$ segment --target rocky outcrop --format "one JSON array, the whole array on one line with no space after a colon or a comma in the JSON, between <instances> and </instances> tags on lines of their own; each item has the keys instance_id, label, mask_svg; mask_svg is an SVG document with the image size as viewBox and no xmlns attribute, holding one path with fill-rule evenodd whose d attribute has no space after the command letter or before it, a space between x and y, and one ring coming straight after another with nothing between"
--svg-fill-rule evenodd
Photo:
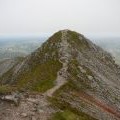
<instances>
[{"instance_id":1,"label":"rocky outcrop","mask_svg":"<svg viewBox=\"0 0 120 120\"><path fill-rule=\"evenodd\" d=\"M13 93L10 95L2 95L0 96L0 100L13 103L17 106L18 106L20 102L21 96L19 93Z\"/></svg>"}]
</instances>

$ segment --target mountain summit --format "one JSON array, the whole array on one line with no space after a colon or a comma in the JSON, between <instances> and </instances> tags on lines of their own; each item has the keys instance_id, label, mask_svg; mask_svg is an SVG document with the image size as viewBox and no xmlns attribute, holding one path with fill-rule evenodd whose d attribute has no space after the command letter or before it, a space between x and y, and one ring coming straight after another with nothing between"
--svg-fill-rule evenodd
<instances>
[{"instance_id":1,"label":"mountain summit","mask_svg":"<svg viewBox=\"0 0 120 120\"><path fill-rule=\"evenodd\" d=\"M60 119L69 120L93 120L97 119L104 120L116 120L120 119L120 87L119 89L120 83L120 69L118 65L116 65L111 55L99 47L94 44L84 36L76 32L68 30L61 30L49 38L43 45L30 55L20 62L14 66L1 76L0 80L2 87L7 85L13 89L13 91L17 91L25 93L27 91L30 95L34 93L34 96L40 96L34 98L29 98L29 102L32 99L32 101L38 101L37 104L38 104L37 109L39 112L35 113L34 117L41 120L43 119L62 120ZM20 107L23 105L21 102L17 109L22 110ZM28 113L31 112L31 107L29 111L24 111ZM17 114L13 113L15 114L11 116L17 117ZM27 120L28 115L24 120ZM25 107L28 109L28 106Z\"/></svg>"}]
</instances>

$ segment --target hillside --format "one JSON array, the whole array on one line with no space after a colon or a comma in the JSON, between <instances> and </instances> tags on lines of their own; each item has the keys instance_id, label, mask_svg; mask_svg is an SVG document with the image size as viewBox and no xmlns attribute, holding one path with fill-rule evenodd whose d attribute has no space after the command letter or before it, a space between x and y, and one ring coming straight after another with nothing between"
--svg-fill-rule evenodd
<instances>
[{"instance_id":1,"label":"hillside","mask_svg":"<svg viewBox=\"0 0 120 120\"><path fill-rule=\"evenodd\" d=\"M13 59L9 58L10 59L4 59L0 60L0 77L2 75L11 69L15 66L20 63L24 60L24 57L17 57Z\"/></svg>"},{"instance_id":2,"label":"hillside","mask_svg":"<svg viewBox=\"0 0 120 120\"><path fill-rule=\"evenodd\" d=\"M14 119L26 120L35 119L45 120L49 119L54 120L97 120L95 119L104 120L120 120L120 71L120 67L116 64L111 55L99 47L94 44L84 36L76 32L68 30L61 30L49 38L43 45L22 61L11 69L5 73L0 77L0 84L1 82L0 92L5 97L0 99L3 101L8 100L15 102L17 97L17 101L19 97L20 99L19 105L17 107L9 105L11 103L1 102L4 104L0 104L0 113L1 119L6 120L9 118ZM11 95L7 95L10 88L16 93ZM14 109L12 110L7 111L7 109ZM4 107L4 112L2 111Z\"/></svg>"}]
</instances>

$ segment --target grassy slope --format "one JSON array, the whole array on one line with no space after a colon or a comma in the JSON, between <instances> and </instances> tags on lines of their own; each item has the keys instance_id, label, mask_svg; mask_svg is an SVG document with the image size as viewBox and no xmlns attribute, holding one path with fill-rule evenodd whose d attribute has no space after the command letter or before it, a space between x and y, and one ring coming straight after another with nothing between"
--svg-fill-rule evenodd
<instances>
[{"instance_id":1,"label":"grassy slope","mask_svg":"<svg viewBox=\"0 0 120 120\"><path fill-rule=\"evenodd\" d=\"M57 72L62 66L60 62L58 61L50 60L42 64L40 64L32 68L30 71L22 73L18 78L19 78L19 81L17 83L18 88L25 88L33 91L44 92L48 89L52 88L54 86L54 82L57 76Z\"/></svg>"},{"instance_id":2,"label":"grassy slope","mask_svg":"<svg viewBox=\"0 0 120 120\"><path fill-rule=\"evenodd\" d=\"M52 120L88 120L87 117L83 116L84 115L79 116L79 115L74 113L74 112L71 111L66 109L67 110L61 111L63 112L58 112L53 115Z\"/></svg>"},{"instance_id":3,"label":"grassy slope","mask_svg":"<svg viewBox=\"0 0 120 120\"><path fill-rule=\"evenodd\" d=\"M10 82L10 79L14 71L15 66L24 60L24 58L22 57L17 57L16 59L15 57L16 63L16 64L5 73L0 77L0 85L1 83L0 88L0 94L8 94L12 92L13 91L17 90L18 89L14 86L12 86L8 84L7 85L5 84ZM3 62L4 62L4 61L3 60Z\"/></svg>"},{"instance_id":4,"label":"grassy slope","mask_svg":"<svg viewBox=\"0 0 120 120\"><path fill-rule=\"evenodd\" d=\"M59 62L58 53L58 45L61 39L61 32L58 32L53 35L53 36L48 39L48 41L43 44L41 48L39 48L29 56L26 58L24 59L27 60L27 61L24 66L22 67L20 72L14 76L13 75L14 71L14 67L12 68L3 75L0 79L0 81L4 81L6 85L10 83L18 88L19 90L24 89L24 90L28 89L32 91L43 92L50 88L54 86L54 82L57 76L57 72L62 66L63 65ZM27 66L27 68L23 67L25 66ZM22 61L21 58L20 61ZM47 54L47 58L46 56ZM12 84L11 82L12 80Z\"/></svg>"},{"instance_id":5,"label":"grassy slope","mask_svg":"<svg viewBox=\"0 0 120 120\"><path fill-rule=\"evenodd\" d=\"M76 48L82 52L82 50L90 49L88 48L90 47L88 42L84 39L87 39L82 35L76 32L72 31L68 31L68 39L69 37L68 42L73 46L71 47ZM81 35L81 39L80 37Z\"/></svg>"},{"instance_id":6,"label":"grassy slope","mask_svg":"<svg viewBox=\"0 0 120 120\"><path fill-rule=\"evenodd\" d=\"M58 32L48 39L48 41L43 44L38 50L31 54L31 56L27 64L29 65L29 69L24 71L17 76L17 84L18 88L23 88L31 90L31 91L44 92L49 89L53 87L54 85L55 80L57 76L57 72L61 69L62 65L59 61L58 52L59 52L58 47L58 45L61 39L61 32ZM46 56L47 54L47 58Z\"/></svg>"},{"instance_id":7,"label":"grassy slope","mask_svg":"<svg viewBox=\"0 0 120 120\"><path fill-rule=\"evenodd\" d=\"M8 85L1 85L0 88L0 95L5 94L9 94L14 91L16 90L16 88Z\"/></svg>"}]
</instances>

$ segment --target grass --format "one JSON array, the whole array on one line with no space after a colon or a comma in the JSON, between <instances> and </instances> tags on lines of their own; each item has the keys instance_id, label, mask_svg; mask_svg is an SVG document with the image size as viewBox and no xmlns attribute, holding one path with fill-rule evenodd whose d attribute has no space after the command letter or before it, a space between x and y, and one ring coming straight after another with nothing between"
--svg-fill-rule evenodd
<instances>
[{"instance_id":1,"label":"grass","mask_svg":"<svg viewBox=\"0 0 120 120\"><path fill-rule=\"evenodd\" d=\"M51 120L96 120L94 118L90 117L90 116L85 114L81 112L80 114L76 114L72 111L68 109L65 110L60 112L55 113L52 117Z\"/></svg>"},{"instance_id":2,"label":"grass","mask_svg":"<svg viewBox=\"0 0 120 120\"><path fill-rule=\"evenodd\" d=\"M26 59L25 65L22 67L20 72L18 72L14 77L13 75L14 67L12 68L3 75L0 79L1 82L2 80L5 84L7 83L11 83L12 85L16 85L18 88L18 90L27 90L25 89L32 91L40 92L44 92L49 89L53 87L54 85L55 80L57 76L57 72L62 66L62 64L58 61L59 57L58 55L59 50L58 50L60 39L61 41L61 32L58 32L53 35L53 36L49 38L49 40L42 45L41 48L39 48L29 56ZM16 58L20 61L21 61L25 58Z\"/></svg>"},{"instance_id":3,"label":"grass","mask_svg":"<svg viewBox=\"0 0 120 120\"><path fill-rule=\"evenodd\" d=\"M17 77L18 81L17 84L18 88L24 88L34 91L40 92L44 92L49 89L53 87L54 86L54 82L57 76L57 72L62 66L62 64L58 61L50 60L48 61L44 62L46 63L39 64L36 66L35 66L30 70L21 74Z\"/></svg>"},{"instance_id":4,"label":"grass","mask_svg":"<svg viewBox=\"0 0 120 120\"><path fill-rule=\"evenodd\" d=\"M73 112L69 110L65 110L61 112L58 112L53 115L51 120L78 120L79 118L79 116L73 113ZM81 118L81 120L82 120L82 119Z\"/></svg>"},{"instance_id":5,"label":"grass","mask_svg":"<svg viewBox=\"0 0 120 120\"><path fill-rule=\"evenodd\" d=\"M86 38L83 35L80 35L79 33L73 31L68 31L68 37L69 38L68 41L74 48L76 48L81 51L83 50L86 50L89 49L89 43L86 41ZM82 39L79 38L81 36ZM83 40L82 40L83 39Z\"/></svg>"},{"instance_id":6,"label":"grass","mask_svg":"<svg viewBox=\"0 0 120 120\"><path fill-rule=\"evenodd\" d=\"M53 35L53 36L49 38L47 42L44 43L41 47L42 48L38 48L38 50L31 54L30 58L27 63L28 67L28 71L27 69L24 70L16 77L18 88L23 88L31 90L31 91L44 92L49 89L53 87L54 85L55 80L57 76L57 72L61 69L62 65L58 60L59 58L58 54L59 50L58 50L60 39L61 41L61 32L58 32Z\"/></svg>"},{"instance_id":7,"label":"grass","mask_svg":"<svg viewBox=\"0 0 120 120\"><path fill-rule=\"evenodd\" d=\"M0 96L2 94L6 94L10 93L15 90L15 87L13 87L6 85L1 85L0 88Z\"/></svg>"}]
</instances>

